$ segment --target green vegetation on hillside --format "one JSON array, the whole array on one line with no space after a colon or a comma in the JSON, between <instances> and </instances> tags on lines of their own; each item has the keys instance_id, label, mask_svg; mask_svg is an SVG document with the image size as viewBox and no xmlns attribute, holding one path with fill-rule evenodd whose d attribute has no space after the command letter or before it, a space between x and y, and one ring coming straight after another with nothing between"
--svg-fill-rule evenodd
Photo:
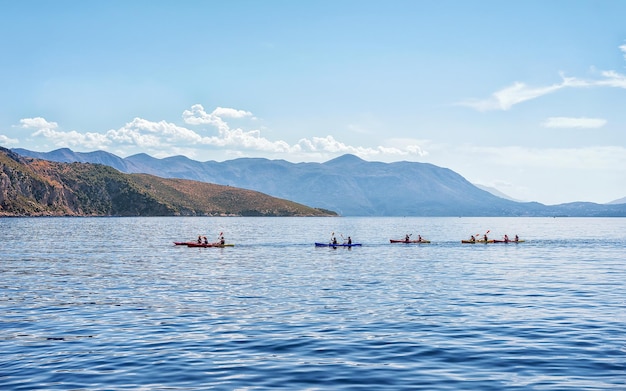
<instances>
[{"instance_id":1,"label":"green vegetation on hillside","mask_svg":"<svg viewBox=\"0 0 626 391\"><path fill-rule=\"evenodd\" d=\"M156 216L181 215L186 216L209 215L260 216L317 216L334 215L334 212L311 208L294 202L276 198L258 192L231 187L180 179L166 179L144 174L124 174L108 166L86 163L59 163L22 157L0 146L0 215L11 216L73 215L78 216Z\"/></svg>"}]
</instances>

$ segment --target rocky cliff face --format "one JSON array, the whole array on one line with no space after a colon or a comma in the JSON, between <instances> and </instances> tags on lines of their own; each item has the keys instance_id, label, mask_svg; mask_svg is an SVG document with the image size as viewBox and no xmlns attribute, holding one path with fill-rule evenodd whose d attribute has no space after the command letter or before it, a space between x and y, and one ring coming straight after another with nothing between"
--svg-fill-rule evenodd
<instances>
[{"instance_id":1,"label":"rocky cliff face","mask_svg":"<svg viewBox=\"0 0 626 391\"><path fill-rule=\"evenodd\" d=\"M7 150L3 149L0 156L0 214L46 215L63 214L71 214L71 210L67 205L65 189L58 183L52 182L29 169L27 159Z\"/></svg>"},{"instance_id":2,"label":"rocky cliff face","mask_svg":"<svg viewBox=\"0 0 626 391\"><path fill-rule=\"evenodd\" d=\"M70 164L48 162L43 160L27 159L3 149L0 156L0 214L5 215L49 216L60 215L80 216L87 215L141 215L142 213L162 215L172 214L166 206L133 188L124 175L111 168L99 165L74 163Z\"/></svg>"},{"instance_id":3,"label":"rocky cliff face","mask_svg":"<svg viewBox=\"0 0 626 391\"><path fill-rule=\"evenodd\" d=\"M23 157L9 150L0 147L0 216L157 216L180 215L266 215L270 216L311 215L328 215L332 212L318 210L285 200L274 198L258 192L185 180L171 180L140 174L124 174L108 166L88 163L61 163Z\"/></svg>"}]
</instances>

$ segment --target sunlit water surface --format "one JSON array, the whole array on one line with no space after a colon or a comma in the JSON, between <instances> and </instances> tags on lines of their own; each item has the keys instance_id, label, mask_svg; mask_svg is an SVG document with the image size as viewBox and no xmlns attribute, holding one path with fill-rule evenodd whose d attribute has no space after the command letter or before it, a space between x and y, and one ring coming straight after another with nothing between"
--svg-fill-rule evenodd
<instances>
[{"instance_id":1,"label":"sunlit water surface","mask_svg":"<svg viewBox=\"0 0 626 391\"><path fill-rule=\"evenodd\" d=\"M0 389L99 390L303 389L316 390L399 389L478 390L528 389L541 390L591 390L626 389L626 219L555 218L2 218L0 224ZM190 248L172 245L174 241L193 240L199 233L214 240L221 231L234 248ZM491 238L517 234L527 242L516 244L461 244L459 240L488 231ZM350 249L314 248L315 241L328 241L333 231L339 239L349 236L364 246ZM433 242L419 245L389 244L389 238L401 238L407 233L420 234Z\"/></svg>"}]
</instances>

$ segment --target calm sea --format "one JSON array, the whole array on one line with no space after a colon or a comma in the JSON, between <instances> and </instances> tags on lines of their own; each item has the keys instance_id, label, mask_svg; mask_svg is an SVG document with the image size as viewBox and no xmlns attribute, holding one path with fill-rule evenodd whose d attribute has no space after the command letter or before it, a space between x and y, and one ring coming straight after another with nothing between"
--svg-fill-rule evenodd
<instances>
[{"instance_id":1,"label":"calm sea","mask_svg":"<svg viewBox=\"0 0 626 391\"><path fill-rule=\"evenodd\" d=\"M626 218L164 218L1 218L0 228L0 389L91 390L259 390L263 389L314 390L605 390L626 389ZM233 248L190 248L172 245L174 241L194 240L199 234L214 240L222 231ZM518 234L525 244L460 244L461 239L488 231L492 238ZM314 248L314 241L328 241L332 231L340 239L349 235L364 246L350 249ZM389 244L391 238L402 238L406 233L419 234L433 242L420 245Z\"/></svg>"}]
</instances>

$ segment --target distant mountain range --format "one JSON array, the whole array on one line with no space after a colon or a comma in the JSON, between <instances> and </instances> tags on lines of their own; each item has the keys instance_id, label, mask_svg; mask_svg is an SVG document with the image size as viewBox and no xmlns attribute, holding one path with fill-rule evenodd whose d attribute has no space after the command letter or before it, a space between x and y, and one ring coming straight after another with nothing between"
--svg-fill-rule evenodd
<instances>
[{"instance_id":1,"label":"distant mountain range","mask_svg":"<svg viewBox=\"0 0 626 391\"><path fill-rule=\"evenodd\" d=\"M477 184L473 184L480 189L488 192L498 197L512 201L519 202L524 202L513 198L493 187L486 186Z\"/></svg>"},{"instance_id":2,"label":"distant mountain range","mask_svg":"<svg viewBox=\"0 0 626 391\"><path fill-rule=\"evenodd\" d=\"M201 162L181 156L158 159L145 154L138 154L124 158L102 151L84 153L74 152L69 149L60 149L46 153L15 149L16 154L59 162L87 162L109 165L124 173L146 173L165 178L182 178L254 190L280 198L322 209L335 211L344 216L626 216L626 204L599 204L587 202L579 202L548 206L535 202L519 202L499 197L477 187L452 170L425 163L407 162L386 163L365 161L353 155L345 155L323 163L291 163L284 160L271 160L260 158L243 158L220 162L213 161Z\"/></svg>"},{"instance_id":3,"label":"distant mountain range","mask_svg":"<svg viewBox=\"0 0 626 391\"><path fill-rule=\"evenodd\" d=\"M145 174L125 174L109 166L89 163L63 163L24 157L0 146L0 216L166 216L185 215L189 216L224 215L247 216L331 216L337 213L312 208L290 201L273 197L255 191L182 179L167 179Z\"/></svg>"},{"instance_id":4,"label":"distant mountain range","mask_svg":"<svg viewBox=\"0 0 626 391\"><path fill-rule=\"evenodd\" d=\"M624 197L610 202L607 204L626 204L626 197Z\"/></svg>"}]
</instances>

